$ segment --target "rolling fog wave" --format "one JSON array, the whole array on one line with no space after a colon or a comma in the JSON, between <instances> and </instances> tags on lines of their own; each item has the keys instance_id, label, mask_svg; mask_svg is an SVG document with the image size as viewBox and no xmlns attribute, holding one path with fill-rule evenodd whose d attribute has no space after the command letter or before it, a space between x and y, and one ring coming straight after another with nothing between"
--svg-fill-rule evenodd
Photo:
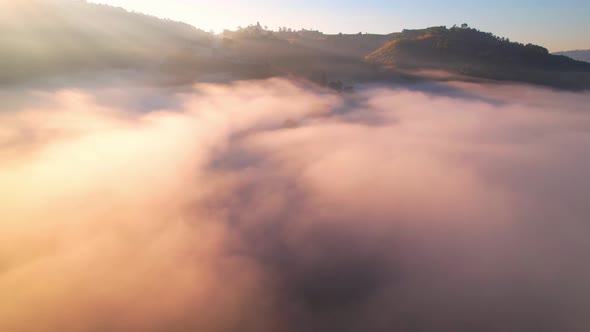
<instances>
[{"instance_id":1,"label":"rolling fog wave","mask_svg":"<svg viewBox=\"0 0 590 332\"><path fill-rule=\"evenodd\" d=\"M185 90L94 87L28 90L0 109L0 329L4 331L222 331L587 331L590 326L590 265L586 260L590 249L590 153L590 95L547 90L525 86L458 83L434 83L405 86L364 86L352 94L336 94L306 83L275 79L219 85L197 85Z\"/></svg>"}]
</instances>

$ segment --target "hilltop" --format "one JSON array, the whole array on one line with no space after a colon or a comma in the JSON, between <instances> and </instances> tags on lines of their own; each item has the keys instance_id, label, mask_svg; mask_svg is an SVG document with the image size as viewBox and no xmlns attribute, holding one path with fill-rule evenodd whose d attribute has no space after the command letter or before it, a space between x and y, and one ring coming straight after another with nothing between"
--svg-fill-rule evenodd
<instances>
[{"instance_id":1,"label":"hilltop","mask_svg":"<svg viewBox=\"0 0 590 332\"><path fill-rule=\"evenodd\" d=\"M369 55L364 59L368 62L390 69L431 69L444 70L470 76L497 79L522 81L553 85L561 85L572 87L590 83L587 73L590 73L590 64L574 60L565 56L551 55L546 48L537 45L512 42L508 39L496 36L491 33L484 32L465 26L459 27L434 27L418 30L405 30L398 37Z\"/></svg>"}]
</instances>

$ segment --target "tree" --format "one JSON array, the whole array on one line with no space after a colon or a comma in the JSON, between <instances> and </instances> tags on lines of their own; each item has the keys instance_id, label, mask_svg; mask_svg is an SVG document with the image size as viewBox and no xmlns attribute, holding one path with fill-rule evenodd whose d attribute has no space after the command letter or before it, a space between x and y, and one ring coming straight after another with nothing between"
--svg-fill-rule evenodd
<instances>
[{"instance_id":1,"label":"tree","mask_svg":"<svg viewBox=\"0 0 590 332\"><path fill-rule=\"evenodd\" d=\"M466 29L470 26L466 23L463 23L461 26L462 29Z\"/></svg>"}]
</instances>

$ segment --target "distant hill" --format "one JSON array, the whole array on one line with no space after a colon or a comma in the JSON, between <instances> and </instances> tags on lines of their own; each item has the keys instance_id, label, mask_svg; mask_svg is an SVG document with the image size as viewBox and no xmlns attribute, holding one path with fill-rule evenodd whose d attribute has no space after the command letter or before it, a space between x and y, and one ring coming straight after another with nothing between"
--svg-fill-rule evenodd
<instances>
[{"instance_id":1,"label":"distant hill","mask_svg":"<svg viewBox=\"0 0 590 332\"><path fill-rule=\"evenodd\" d=\"M298 31L281 27L278 31L272 31L258 24L232 31L227 30L223 32L223 38L244 42L261 41L273 41L280 40L288 43L296 48L306 49L308 53L325 54L329 54L344 57L352 57L361 58L373 51L381 47L396 37L400 33L384 34L385 35L364 33L352 34L334 34L336 35L325 34L319 31L302 29Z\"/></svg>"},{"instance_id":2,"label":"distant hill","mask_svg":"<svg viewBox=\"0 0 590 332\"><path fill-rule=\"evenodd\" d=\"M292 74L318 80L325 76L329 80L345 80L350 82L354 81L371 79L374 75L373 67L362 61L365 55L384 45L394 38L396 34L383 35L371 34L347 34L327 35L318 31L302 29L298 31L282 28L278 31L271 31L257 24L233 31L223 31L220 55L233 62L262 65L266 67L269 73L277 75Z\"/></svg>"},{"instance_id":3,"label":"distant hill","mask_svg":"<svg viewBox=\"0 0 590 332\"><path fill-rule=\"evenodd\" d=\"M465 75L495 79L524 81L528 82L571 87L586 86L590 83L590 64L574 60L564 56L552 55L543 47L531 44L523 44L511 42L507 39L466 27L455 27L448 29L444 27L433 27L428 29L414 30L404 30L400 36L381 48L368 55L365 60L370 63L393 69L397 68L430 69L447 70Z\"/></svg>"},{"instance_id":4,"label":"distant hill","mask_svg":"<svg viewBox=\"0 0 590 332\"><path fill-rule=\"evenodd\" d=\"M566 56L575 60L582 61L590 63L590 50L574 50L570 51L566 51L553 53L555 55L559 55Z\"/></svg>"}]
</instances>

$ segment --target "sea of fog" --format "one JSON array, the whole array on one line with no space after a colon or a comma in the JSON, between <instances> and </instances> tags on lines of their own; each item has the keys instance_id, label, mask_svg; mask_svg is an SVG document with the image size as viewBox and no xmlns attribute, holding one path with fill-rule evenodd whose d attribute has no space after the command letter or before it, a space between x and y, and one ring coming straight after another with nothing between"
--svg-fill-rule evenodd
<instances>
[{"instance_id":1,"label":"sea of fog","mask_svg":"<svg viewBox=\"0 0 590 332\"><path fill-rule=\"evenodd\" d=\"M587 332L590 328L590 94L552 90L524 85L447 82L357 86L354 93L339 94L303 81L276 79L178 87L140 84L135 80L109 79L0 87L0 331L45 332L165 332L436 331L550 331Z\"/></svg>"}]
</instances>

